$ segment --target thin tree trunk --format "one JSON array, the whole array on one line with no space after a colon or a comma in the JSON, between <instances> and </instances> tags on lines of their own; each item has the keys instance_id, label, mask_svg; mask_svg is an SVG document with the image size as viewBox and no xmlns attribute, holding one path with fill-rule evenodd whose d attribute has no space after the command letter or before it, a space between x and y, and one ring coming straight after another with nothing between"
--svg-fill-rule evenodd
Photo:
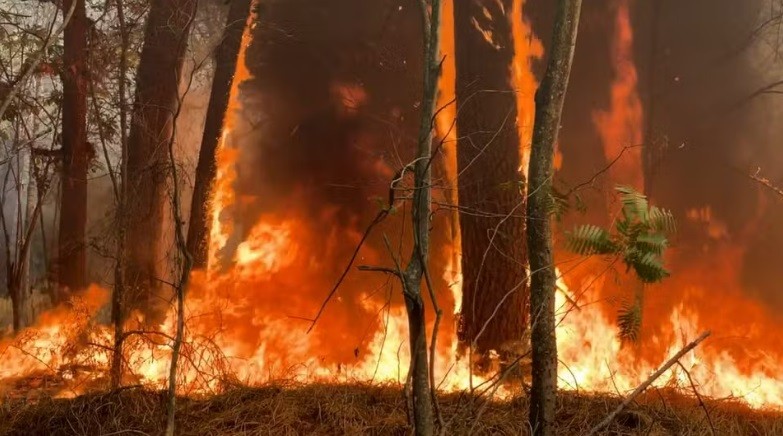
<instances>
[{"instance_id":1,"label":"thin tree trunk","mask_svg":"<svg viewBox=\"0 0 783 436\"><path fill-rule=\"evenodd\" d=\"M84 0L64 0L64 7L69 8L75 3L74 12L64 31L64 47L63 84L61 190L58 251L58 288L54 296L58 302L66 300L69 294L87 286L86 267L87 176L89 154L86 129L88 80L87 65L87 37L88 25Z\"/></svg>"},{"instance_id":2,"label":"thin tree trunk","mask_svg":"<svg viewBox=\"0 0 783 436\"><path fill-rule=\"evenodd\" d=\"M540 87L536 94L536 111L529 171L529 193L527 213L527 231L531 273L531 307L532 383L529 418L534 435L550 436L554 434L557 380L557 349L555 327L555 291L556 279L552 251L552 232L550 219L554 152L576 44L578 25L582 0L559 0L547 69Z\"/></svg>"},{"instance_id":3,"label":"thin tree trunk","mask_svg":"<svg viewBox=\"0 0 783 436\"><path fill-rule=\"evenodd\" d=\"M162 244L163 236L163 223L165 219L167 167L167 145L172 132L173 115L176 109L180 76L183 66L189 32L195 11L196 0L152 0L137 75L133 113L128 143L127 178L129 185L125 214L127 218L127 234L134 236L127 241L127 262L125 270L125 291L133 293L134 305L145 312L153 322L162 318L165 308L160 282L166 267Z\"/></svg>"},{"instance_id":4,"label":"thin tree trunk","mask_svg":"<svg viewBox=\"0 0 783 436\"><path fill-rule=\"evenodd\" d=\"M525 246L524 197L521 191L524 177L520 172L520 140L516 123L517 118L516 97L511 80L514 47L511 23L512 0L455 1L454 6L456 61L456 83L458 142L458 191L462 248L463 293L460 336L467 345L475 345L477 354L484 355L491 350L501 351L509 342L521 340L527 324L528 293L525 268L527 263Z\"/></svg>"},{"instance_id":5,"label":"thin tree trunk","mask_svg":"<svg viewBox=\"0 0 783 436\"><path fill-rule=\"evenodd\" d=\"M243 33L249 16L252 0L233 0L230 6L223 38L216 54L216 66L200 149L190 213L187 241L188 250L193 258L193 267L197 269L207 268L208 255L209 223L207 205L212 185L216 175L216 150L223 132L224 117L227 109Z\"/></svg>"},{"instance_id":6,"label":"thin tree trunk","mask_svg":"<svg viewBox=\"0 0 783 436\"><path fill-rule=\"evenodd\" d=\"M125 214L128 187L127 178L128 146L128 136L126 97L126 89L129 37L129 30L126 25L123 0L116 0L117 15L121 34L121 49L118 76L118 105L120 116L120 129L121 149L120 176L119 186L114 188L118 196L115 223L117 227L116 255L114 277L114 285L112 294L111 319L114 329L114 344L110 372L111 387L115 389L119 388L122 382L123 368L123 346L124 338L123 325L125 318L124 312L126 245L126 234L127 220Z\"/></svg>"},{"instance_id":7,"label":"thin tree trunk","mask_svg":"<svg viewBox=\"0 0 783 436\"><path fill-rule=\"evenodd\" d=\"M431 157L435 110L440 68L439 49L440 21L442 5L440 0L433 0L429 3L425 0L421 0L422 27L424 39L424 75L421 120L416 158L413 164L414 178L414 187L412 205L413 236L414 240L412 253L402 277L404 295L408 318L411 354L410 368L412 384L411 394L413 407L414 427L415 435L432 435L434 431L433 400L429 382L425 310L421 287L422 282L429 257L429 229L431 209Z\"/></svg>"}]
</instances>

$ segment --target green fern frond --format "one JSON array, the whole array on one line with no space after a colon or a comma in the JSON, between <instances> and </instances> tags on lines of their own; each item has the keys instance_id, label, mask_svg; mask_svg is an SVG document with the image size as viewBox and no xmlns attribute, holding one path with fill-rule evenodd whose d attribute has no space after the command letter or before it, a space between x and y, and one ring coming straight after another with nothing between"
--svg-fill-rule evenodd
<instances>
[{"instance_id":1,"label":"green fern frond","mask_svg":"<svg viewBox=\"0 0 783 436\"><path fill-rule=\"evenodd\" d=\"M620 199L623 205L623 215L630 220L638 219L643 222L647 222L648 206L647 197L629 186L619 185L615 188L620 195Z\"/></svg>"},{"instance_id":2,"label":"green fern frond","mask_svg":"<svg viewBox=\"0 0 783 436\"><path fill-rule=\"evenodd\" d=\"M659 256L654 253L648 252L642 252L635 248L629 248L625 257L625 263L633 268L640 279L646 283L654 283L662 280L670 275L669 271L664 268L663 263Z\"/></svg>"},{"instance_id":3,"label":"green fern frond","mask_svg":"<svg viewBox=\"0 0 783 436\"><path fill-rule=\"evenodd\" d=\"M674 216L670 211L653 206L651 207L649 212L648 223L651 229L669 234L672 234L676 232L676 222Z\"/></svg>"},{"instance_id":4,"label":"green fern frond","mask_svg":"<svg viewBox=\"0 0 783 436\"><path fill-rule=\"evenodd\" d=\"M635 248L641 252L646 253L652 253L658 256L662 256L668 245L668 239L661 233L644 233L646 234L641 234L635 239L634 244Z\"/></svg>"},{"instance_id":5,"label":"green fern frond","mask_svg":"<svg viewBox=\"0 0 783 436\"><path fill-rule=\"evenodd\" d=\"M618 316L619 337L623 340L633 342L638 341L642 320L642 309L640 304L637 301L636 303L627 305L620 309Z\"/></svg>"},{"instance_id":6,"label":"green fern frond","mask_svg":"<svg viewBox=\"0 0 783 436\"><path fill-rule=\"evenodd\" d=\"M580 255L609 254L617 252L617 246L611 239L609 232L597 226L588 224L577 227L571 232L567 233L566 243L569 250Z\"/></svg>"}]
</instances>

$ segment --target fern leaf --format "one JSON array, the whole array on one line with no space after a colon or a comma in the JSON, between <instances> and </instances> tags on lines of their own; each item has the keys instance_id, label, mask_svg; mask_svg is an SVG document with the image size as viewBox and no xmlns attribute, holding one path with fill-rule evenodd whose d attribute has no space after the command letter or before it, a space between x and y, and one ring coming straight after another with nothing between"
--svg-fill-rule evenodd
<instances>
[{"instance_id":1,"label":"fern leaf","mask_svg":"<svg viewBox=\"0 0 783 436\"><path fill-rule=\"evenodd\" d=\"M642 252L635 248L630 248L627 252L625 258L625 262L633 268L640 279L646 283L650 283L659 282L670 275L669 271L664 268L663 263L659 256L654 253L648 252Z\"/></svg>"},{"instance_id":2,"label":"fern leaf","mask_svg":"<svg viewBox=\"0 0 783 436\"><path fill-rule=\"evenodd\" d=\"M634 342L638 340L642 321L642 308L638 301L636 303L624 306L618 313L618 319L619 335L622 341L623 340Z\"/></svg>"},{"instance_id":3,"label":"fern leaf","mask_svg":"<svg viewBox=\"0 0 783 436\"><path fill-rule=\"evenodd\" d=\"M620 195L620 199L623 205L623 213L629 220L638 219L643 222L647 222L648 206L648 202L646 196L638 192L630 186L618 185L615 189Z\"/></svg>"},{"instance_id":4,"label":"fern leaf","mask_svg":"<svg viewBox=\"0 0 783 436\"><path fill-rule=\"evenodd\" d=\"M597 226L588 224L576 227L572 232L567 233L566 243L569 250L577 254L583 255L604 254L609 254L617 252L616 244L612 241L609 232Z\"/></svg>"},{"instance_id":5,"label":"fern leaf","mask_svg":"<svg viewBox=\"0 0 783 436\"><path fill-rule=\"evenodd\" d=\"M673 214L667 210L658 208L654 206L650 208L648 220L648 224L650 228L656 231L672 234L676 232L676 222Z\"/></svg>"},{"instance_id":6,"label":"fern leaf","mask_svg":"<svg viewBox=\"0 0 783 436\"><path fill-rule=\"evenodd\" d=\"M668 245L668 239L661 233L646 233L638 236L634 242L636 248L643 253L652 253L658 256L662 256Z\"/></svg>"}]
</instances>

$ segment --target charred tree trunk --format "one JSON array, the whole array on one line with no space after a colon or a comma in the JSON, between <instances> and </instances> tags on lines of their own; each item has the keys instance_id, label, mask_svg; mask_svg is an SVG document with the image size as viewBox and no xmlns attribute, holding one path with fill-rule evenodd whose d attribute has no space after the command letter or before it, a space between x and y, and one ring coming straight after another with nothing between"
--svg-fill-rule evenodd
<instances>
[{"instance_id":1,"label":"charred tree trunk","mask_svg":"<svg viewBox=\"0 0 783 436\"><path fill-rule=\"evenodd\" d=\"M242 35L249 16L252 0L232 0L222 41L216 53L216 66L201 144L192 199L187 239L187 246L193 261L193 268L198 269L206 268L208 257L209 220L207 206L212 185L216 175L216 150L223 132L223 123L228 104L242 39Z\"/></svg>"},{"instance_id":2,"label":"charred tree trunk","mask_svg":"<svg viewBox=\"0 0 783 436\"><path fill-rule=\"evenodd\" d=\"M531 273L531 309L532 382L529 417L533 435L554 435L558 362L555 326L555 290L556 280L552 249L552 232L550 218L552 199L552 187L554 148L558 135L562 111L568 84L575 47L582 0L559 0L547 69L540 87L536 94L536 111L529 171L529 195L527 211L527 231Z\"/></svg>"},{"instance_id":3,"label":"charred tree trunk","mask_svg":"<svg viewBox=\"0 0 783 436\"><path fill-rule=\"evenodd\" d=\"M458 191L462 248L463 291L460 338L467 345L473 345L478 354L483 355L492 350L500 351L512 342L521 340L527 324L526 314L529 295L526 282L526 263L523 176L520 172L520 140L516 122L517 114L516 97L511 81L511 69L514 53L511 19L512 1L467 0L454 2L456 58L456 89L458 140Z\"/></svg>"},{"instance_id":4,"label":"charred tree trunk","mask_svg":"<svg viewBox=\"0 0 783 436\"><path fill-rule=\"evenodd\" d=\"M77 291L87 286L86 267L87 176L89 161L89 149L86 126L88 81L87 64L87 39L88 25L84 0L64 0L64 7L69 9L73 4L74 12L64 31L64 48L63 83L61 191L58 251L58 288L55 299L59 301L65 300L71 292Z\"/></svg>"},{"instance_id":5,"label":"charred tree trunk","mask_svg":"<svg viewBox=\"0 0 783 436\"><path fill-rule=\"evenodd\" d=\"M161 317L163 309L160 282L165 262L161 246L166 201L167 159L167 145L172 133L172 125L178 99L178 86L187 45L187 41L196 6L196 0L152 0L137 74L133 112L128 142L127 180L129 185L126 207L128 240L125 288L132 298L135 307L144 309L152 318Z\"/></svg>"}]
</instances>

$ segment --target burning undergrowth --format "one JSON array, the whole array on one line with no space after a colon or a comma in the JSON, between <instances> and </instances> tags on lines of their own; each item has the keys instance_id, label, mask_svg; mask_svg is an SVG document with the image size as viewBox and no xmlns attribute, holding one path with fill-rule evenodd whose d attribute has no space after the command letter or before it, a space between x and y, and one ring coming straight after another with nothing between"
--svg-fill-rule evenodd
<instances>
[{"instance_id":1,"label":"burning undergrowth","mask_svg":"<svg viewBox=\"0 0 783 436\"><path fill-rule=\"evenodd\" d=\"M350 11L355 2L340 2L345 16L361 15L367 19L327 25L332 33L323 34L325 7L312 1L270 2L265 13L276 18L246 33L218 158L218 173L210 206L212 217L209 269L194 272L186 300L186 329L178 387L184 399L178 412L182 434L218 432L404 433L408 427L398 389L408 373L407 325L399 287L390 275L351 270L320 316L315 319L364 236L365 227L388 202L389 186L398 169L409 159L416 126L418 75L415 17L405 8L387 18L370 6ZM696 389L707 397L734 399L758 408L783 406L781 340L769 334L780 324L762 304L746 297L739 268L745 255L742 242L729 239L718 218L698 211L680 218L693 232L706 231L709 250L686 243L667 254L673 275L665 283L645 288L643 330L638 344L620 341L616 317L635 285L606 259L578 259L560 250L558 341L561 388L569 391L625 393L641 383L662 361L707 328L715 330L712 338L656 383L637 412L620 421L615 430L622 433L698 433L704 430L704 412L689 400L652 396L666 389ZM55 428L95 434L131 429L154 434L161 426L163 399L154 392L167 382L175 315L171 310L163 324L151 326L137 313L125 325L124 385L145 387L98 395L90 392L104 388L113 345L112 330L93 322L109 292L93 286L68 305L43 314L35 325L14 338L0 342L0 376L6 396L44 397L28 409L16 401L5 406L2 430L31 429L45 433ZM445 416L456 433L469 431L481 406L467 392L484 381L456 350L456 309L460 305L458 240L453 239L449 181L440 178L432 229L435 255L431 265L438 300L446 315L438 335L434 376L443 395ZM608 107L590 118L604 146L602 158L609 161L642 140L643 116L632 58L633 35L627 2L618 1L612 23L618 35L611 51L614 66ZM356 265L392 267L396 257L409 252L408 210L403 206L375 229L357 255ZM717 399L708 405L718 433L773 434L781 429L780 418L737 406L719 407ZM616 404L617 399L563 393L560 422L563 433L582 433ZM524 433L524 394L512 401L492 403L474 429L480 432ZM530 65L541 49L528 28L516 25L530 42L525 59L515 59L514 74L531 99L535 85ZM642 186L641 152L635 148L609 172L610 180ZM605 222L613 205L599 205L587 216ZM357 41L383 27L393 30L366 46ZM293 385L236 389L237 384L261 386L276 380L291 380ZM438 119L441 134L448 132L454 113ZM497 394L505 399L523 393L506 386ZM732 317L754 323L727 323L725 306L730 305ZM445 143L444 154L454 159L453 144ZM50 400L46 397L72 397L90 393L74 400ZM320 29L312 33L290 33L290 29ZM453 167L435 169L454 178ZM575 158L563 147L566 166ZM399 196L408 194L403 177ZM407 35L404 45L392 35Z\"/></svg>"}]
</instances>

